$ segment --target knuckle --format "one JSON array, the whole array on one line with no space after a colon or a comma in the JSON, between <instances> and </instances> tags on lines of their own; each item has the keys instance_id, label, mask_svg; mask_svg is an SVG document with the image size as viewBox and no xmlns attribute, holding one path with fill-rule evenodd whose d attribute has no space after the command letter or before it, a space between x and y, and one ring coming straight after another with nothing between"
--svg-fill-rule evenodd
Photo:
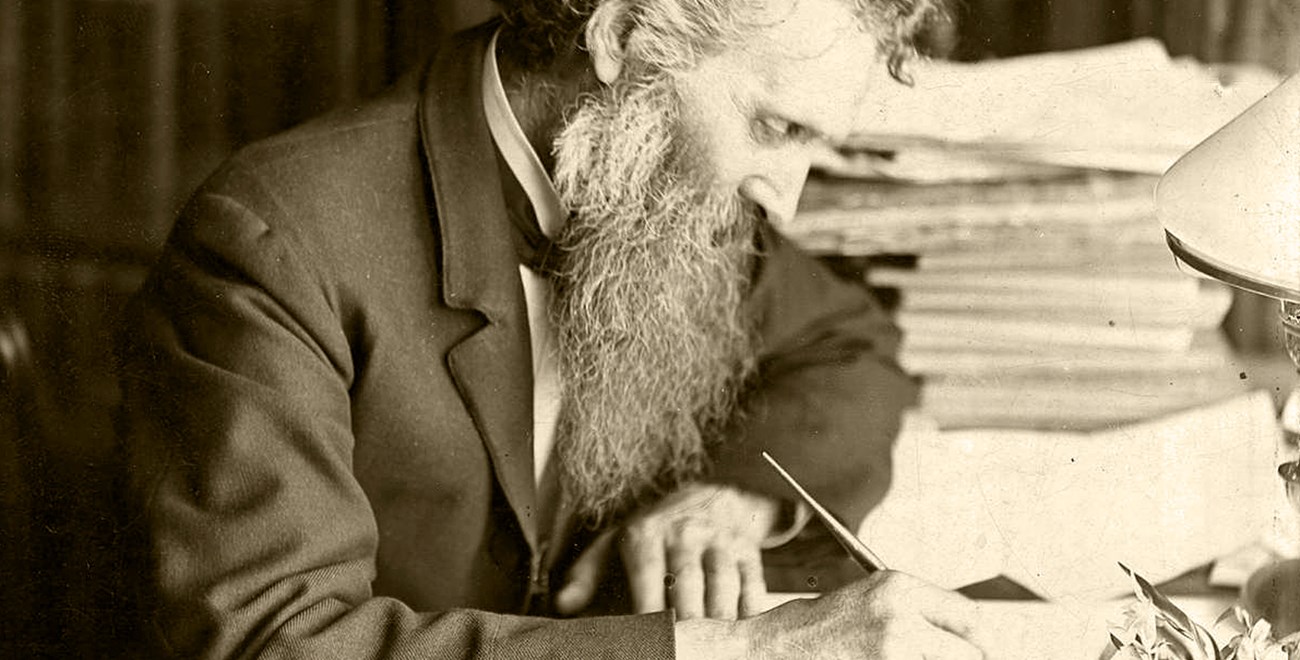
<instances>
[{"instance_id":1,"label":"knuckle","mask_svg":"<svg viewBox=\"0 0 1300 660\"><path fill-rule=\"evenodd\" d=\"M736 568L741 562L738 554L732 547L725 545L715 545L707 550L704 554L704 563L713 568Z\"/></svg>"},{"instance_id":2,"label":"knuckle","mask_svg":"<svg viewBox=\"0 0 1300 660\"><path fill-rule=\"evenodd\" d=\"M893 606L887 603L873 602L867 609L866 613L870 620L872 626L884 633L888 633L897 627L899 614Z\"/></svg>"},{"instance_id":3,"label":"knuckle","mask_svg":"<svg viewBox=\"0 0 1300 660\"><path fill-rule=\"evenodd\" d=\"M712 533L708 525L693 519L686 519L679 522L675 527L675 536L678 543L684 546L697 548L701 548L711 540Z\"/></svg>"},{"instance_id":4,"label":"knuckle","mask_svg":"<svg viewBox=\"0 0 1300 660\"><path fill-rule=\"evenodd\" d=\"M643 519L628 524L624 529L619 539L619 546L625 548L636 548L648 544L656 535L653 530L651 523Z\"/></svg>"},{"instance_id":5,"label":"knuckle","mask_svg":"<svg viewBox=\"0 0 1300 660\"><path fill-rule=\"evenodd\" d=\"M679 563L675 562L671 569L679 582L687 579L687 581L700 579L706 574L700 562L687 561L683 561Z\"/></svg>"},{"instance_id":6,"label":"knuckle","mask_svg":"<svg viewBox=\"0 0 1300 660\"><path fill-rule=\"evenodd\" d=\"M883 630L891 628L895 623L901 614L899 606L896 600L877 593L867 600L861 609L870 621L872 626Z\"/></svg>"},{"instance_id":7,"label":"knuckle","mask_svg":"<svg viewBox=\"0 0 1300 660\"><path fill-rule=\"evenodd\" d=\"M752 547L757 549L757 539L753 539L742 529L735 527L731 527L720 531L717 534L719 544L723 544L738 549Z\"/></svg>"},{"instance_id":8,"label":"knuckle","mask_svg":"<svg viewBox=\"0 0 1300 660\"><path fill-rule=\"evenodd\" d=\"M878 585L882 588L887 588L898 584L901 579L901 574L891 571L879 571L872 575Z\"/></svg>"},{"instance_id":9,"label":"knuckle","mask_svg":"<svg viewBox=\"0 0 1300 660\"><path fill-rule=\"evenodd\" d=\"M870 583L872 587L870 591L878 600L895 601L906 591L905 579L901 574L887 571L882 571L873 575L874 580Z\"/></svg>"}]
</instances>

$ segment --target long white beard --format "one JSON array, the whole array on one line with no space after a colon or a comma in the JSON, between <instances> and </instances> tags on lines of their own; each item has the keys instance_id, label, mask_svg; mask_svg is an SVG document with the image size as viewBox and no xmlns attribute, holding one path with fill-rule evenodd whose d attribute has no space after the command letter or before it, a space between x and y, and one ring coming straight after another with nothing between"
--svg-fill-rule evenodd
<instances>
[{"instance_id":1,"label":"long white beard","mask_svg":"<svg viewBox=\"0 0 1300 660\"><path fill-rule=\"evenodd\" d=\"M668 79L645 84L617 85L601 97L585 99L556 141L556 188L571 215L556 243L562 257L550 311L556 332L563 401L556 435L562 482L581 515L594 525L707 470L706 446L734 416L743 384L753 370L753 339L745 308L752 269L757 213L732 192L713 193L697 161L681 150L675 138L678 101Z\"/></svg>"}]
</instances>

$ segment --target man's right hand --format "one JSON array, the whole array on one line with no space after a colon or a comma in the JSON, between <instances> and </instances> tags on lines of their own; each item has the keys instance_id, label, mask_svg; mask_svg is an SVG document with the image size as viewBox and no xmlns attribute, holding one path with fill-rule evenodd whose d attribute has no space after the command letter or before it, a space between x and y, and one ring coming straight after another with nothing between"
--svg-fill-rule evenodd
<instances>
[{"instance_id":1,"label":"man's right hand","mask_svg":"<svg viewBox=\"0 0 1300 660\"><path fill-rule=\"evenodd\" d=\"M817 599L792 601L755 617L732 622L726 631L710 626L721 622L699 621L679 621L677 632L678 658L717 660L739 652L738 657L780 660L787 658L911 660L979 660L986 655L972 640L978 638L976 605L962 596L899 573L881 572Z\"/></svg>"}]
</instances>

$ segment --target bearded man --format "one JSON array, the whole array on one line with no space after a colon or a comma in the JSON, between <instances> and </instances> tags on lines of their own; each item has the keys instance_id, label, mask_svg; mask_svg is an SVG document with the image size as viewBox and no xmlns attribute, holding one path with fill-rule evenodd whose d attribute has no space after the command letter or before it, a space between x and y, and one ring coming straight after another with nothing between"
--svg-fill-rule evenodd
<instances>
[{"instance_id":1,"label":"bearded man","mask_svg":"<svg viewBox=\"0 0 1300 660\"><path fill-rule=\"evenodd\" d=\"M451 38L421 75L409 77L384 96L245 149L218 170L190 201L132 310L121 356L131 493L149 540L156 652L192 657L920 657L976 658L974 612L963 599L904 576L882 572L816 599L760 612L765 585L761 552L820 532L758 457L764 449L779 457L843 518L858 523L888 486L890 445L914 386L891 360L897 333L861 287L842 282L782 240L774 228L792 217L815 142L843 134L882 61L896 73L915 27L935 8L924 0L520 0L504 6L504 18ZM589 617L597 599L626 613Z\"/></svg>"}]
</instances>

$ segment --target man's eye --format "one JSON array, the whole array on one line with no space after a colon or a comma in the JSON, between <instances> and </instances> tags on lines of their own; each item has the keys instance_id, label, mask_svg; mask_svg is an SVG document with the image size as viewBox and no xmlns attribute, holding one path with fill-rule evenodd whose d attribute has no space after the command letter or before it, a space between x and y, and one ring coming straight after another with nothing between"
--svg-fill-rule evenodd
<instances>
[{"instance_id":1,"label":"man's eye","mask_svg":"<svg viewBox=\"0 0 1300 660\"><path fill-rule=\"evenodd\" d=\"M776 117L767 117L754 120L754 132L759 142L767 144L777 144L789 142L806 143L813 139L814 133L802 125Z\"/></svg>"}]
</instances>

